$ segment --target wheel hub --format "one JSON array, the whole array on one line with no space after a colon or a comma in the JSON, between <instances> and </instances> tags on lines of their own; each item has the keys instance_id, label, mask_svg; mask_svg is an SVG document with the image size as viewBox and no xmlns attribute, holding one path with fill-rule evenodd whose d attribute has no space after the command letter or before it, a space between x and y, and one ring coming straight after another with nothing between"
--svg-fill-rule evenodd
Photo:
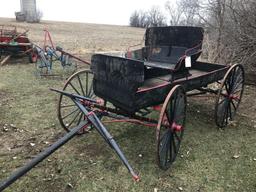
<instances>
[{"instance_id":1,"label":"wheel hub","mask_svg":"<svg viewBox=\"0 0 256 192\"><path fill-rule=\"evenodd\" d=\"M181 132L183 128L182 126L177 124L174 122L173 122L171 127L171 131L172 130L176 132Z\"/></svg>"},{"instance_id":2,"label":"wheel hub","mask_svg":"<svg viewBox=\"0 0 256 192\"><path fill-rule=\"evenodd\" d=\"M226 97L230 100L239 100L239 96L238 96L231 94L225 94L225 98Z\"/></svg>"}]
</instances>

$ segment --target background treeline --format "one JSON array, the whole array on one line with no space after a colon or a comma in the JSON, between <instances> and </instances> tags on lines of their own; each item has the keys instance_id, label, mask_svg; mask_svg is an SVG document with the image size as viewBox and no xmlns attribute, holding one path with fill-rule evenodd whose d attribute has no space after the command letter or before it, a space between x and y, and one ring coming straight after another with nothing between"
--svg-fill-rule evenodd
<instances>
[{"instance_id":1,"label":"background treeline","mask_svg":"<svg viewBox=\"0 0 256 192\"><path fill-rule=\"evenodd\" d=\"M147 11L135 11L131 14L130 21L130 26L137 27L142 27L144 28L154 26L179 25L201 26L205 29L204 46L204 53L203 58L209 61L228 64L231 63L239 63L243 64L247 72L252 74L256 74L256 1L254 0L177 0L175 3L166 1L164 13L159 7L153 7Z\"/></svg>"}]
</instances>

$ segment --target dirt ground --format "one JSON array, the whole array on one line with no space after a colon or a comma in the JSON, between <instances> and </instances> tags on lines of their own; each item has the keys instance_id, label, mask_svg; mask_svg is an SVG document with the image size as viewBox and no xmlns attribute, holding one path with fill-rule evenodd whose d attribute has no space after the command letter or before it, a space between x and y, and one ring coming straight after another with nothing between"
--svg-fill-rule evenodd
<instances>
[{"instance_id":1,"label":"dirt ground","mask_svg":"<svg viewBox=\"0 0 256 192\"><path fill-rule=\"evenodd\" d=\"M196 97L188 98L187 126L180 154L172 169L164 172L155 165L155 148L154 131L142 126L135 126L128 124L117 124L109 126L113 134L136 170L140 170L142 181L136 184L132 181L127 171L116 156L95 132L86 137L77 137L44 161L29 173L10 187L7 191L82 191L167 191L233 191L253 191L256 187L256 177L255 173L256 165L255 139L256 135L256 87L246 86L243 99L235 122L224 131L217 130L213 119L214 98ZM58 97L53 93L49 91L49 87L62 89L65 79L51 78L38 78L34 76L34 66L28 64L26 60L19 60L15 65L15 59L10 64L0 68L0 182L14 170L22 165L59 138L65 134L56 117L56 104ZM51 33L54 43L68 51L88 60L94 52L125 51L129 46L141 43L145 30L123 26L118 26L44 21L38 24L17 23L13 20L0 18L0 24L10 24L30 28L29 36L32 41L42 45L44 37L43 29L48 29Z\"/></svg>"}]
</instances>

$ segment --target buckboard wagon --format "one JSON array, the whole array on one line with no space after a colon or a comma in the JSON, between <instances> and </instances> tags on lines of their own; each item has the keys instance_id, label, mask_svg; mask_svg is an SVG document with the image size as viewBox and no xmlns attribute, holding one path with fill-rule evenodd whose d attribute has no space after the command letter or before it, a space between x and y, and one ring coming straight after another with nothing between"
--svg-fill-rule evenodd
<instances>
[{"instance_id":1,"label":"buckboard wagon","mask_svg":"<svg viewBox=\"0 0 256 192\"><path fill-rule=\"evenodd\" d=\"M90 129L94 128L104 139L117 154L129 171L135 180L139 180L139 176L135 172L118 145L104 124L104 117L114 118L113 122L130 122L156 128L157 156L157 162L160 168L166 170L174 162L179 150L185 128L186 111L187 101L187 95L211 93L216 95L215 112L215 121L217 125L222 128L228 125L229 121L232 121L238 108L242 97L244 86L244 71L242 65L224 65L201 62L197 60L201 53L203 36L203 29L198 27L175 27L154 27L146 29L145 38L145 47L127 53L126 57L119 57L100 54L96 54L92 56L90 68L73 74L66 82L63 90L51 89L61 94L58 105L58 117L61 125L68 132L65 136L41 153L29 163L18 171L0 186L0 189L3 189L32 168L76 135L88 133ZM160 110L159 119L154 119L147 116L154 110ZM206 86L213 83L218 83L219 89L212 89ZM187 92L197 89L199 92L191 94Z\"/></svg>"}]
</instances>

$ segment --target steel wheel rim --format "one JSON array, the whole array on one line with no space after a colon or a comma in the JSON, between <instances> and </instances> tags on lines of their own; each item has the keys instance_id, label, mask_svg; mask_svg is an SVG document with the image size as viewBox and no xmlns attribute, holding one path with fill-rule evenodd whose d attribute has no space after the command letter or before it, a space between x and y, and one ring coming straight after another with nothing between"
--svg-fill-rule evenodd
<instances>
[{"instance_id":1,"label":"steel wheel rim","mask_svg":"<svg viewBox=\"0 0 256 192\"><path fill-rule=\"evenodd\" d=\"M184 89L180 85L176 85L170 92L167 97L163 105L157 127L156 135L157 141L157 158L158 164L161 169L167 170L175 160L179 151L180 146L184 131L186 115L186 95Z\"/></svg>"},{"instance_id":2,"label":"steel wheel rim","mask_svg":"<svg viewBox=\"0 0 256 192\"><path fill-rule=\"evenodd\" d=\"M81 121L86 120L86 118L80 110L73 102L70 98L66 97L67 96L60 95L58 103L58 118L61 125L66 131L71 131L69 130L73 127L78 125ZM67 80L63 88L63 91L66 91L72 93L77 94L96 99L97 98L93 91L93 78L92 80L93 75L91 71L88 69L80 71L79 71L75 73L70 77ZM80 134L87 132L89 130L90 126L86 126ZM90 111L90 107L86 108Z\"/></svg>"},{"instance_id":3,"label":"steel wheel rim","mask_svg":"<svg viewBox=\"0 0 256 192\"><path fill-rule=\"evenodd\" d=\"M244 70L242 66L237 64L238 65L234 65L229 69L224 78L217 95L215 107L215 121L217 126L221 128L223 128L227 126L229 122L230 121L234 120L236 113L241 101L244 89Z\"/></svg>"}]
</instances>

